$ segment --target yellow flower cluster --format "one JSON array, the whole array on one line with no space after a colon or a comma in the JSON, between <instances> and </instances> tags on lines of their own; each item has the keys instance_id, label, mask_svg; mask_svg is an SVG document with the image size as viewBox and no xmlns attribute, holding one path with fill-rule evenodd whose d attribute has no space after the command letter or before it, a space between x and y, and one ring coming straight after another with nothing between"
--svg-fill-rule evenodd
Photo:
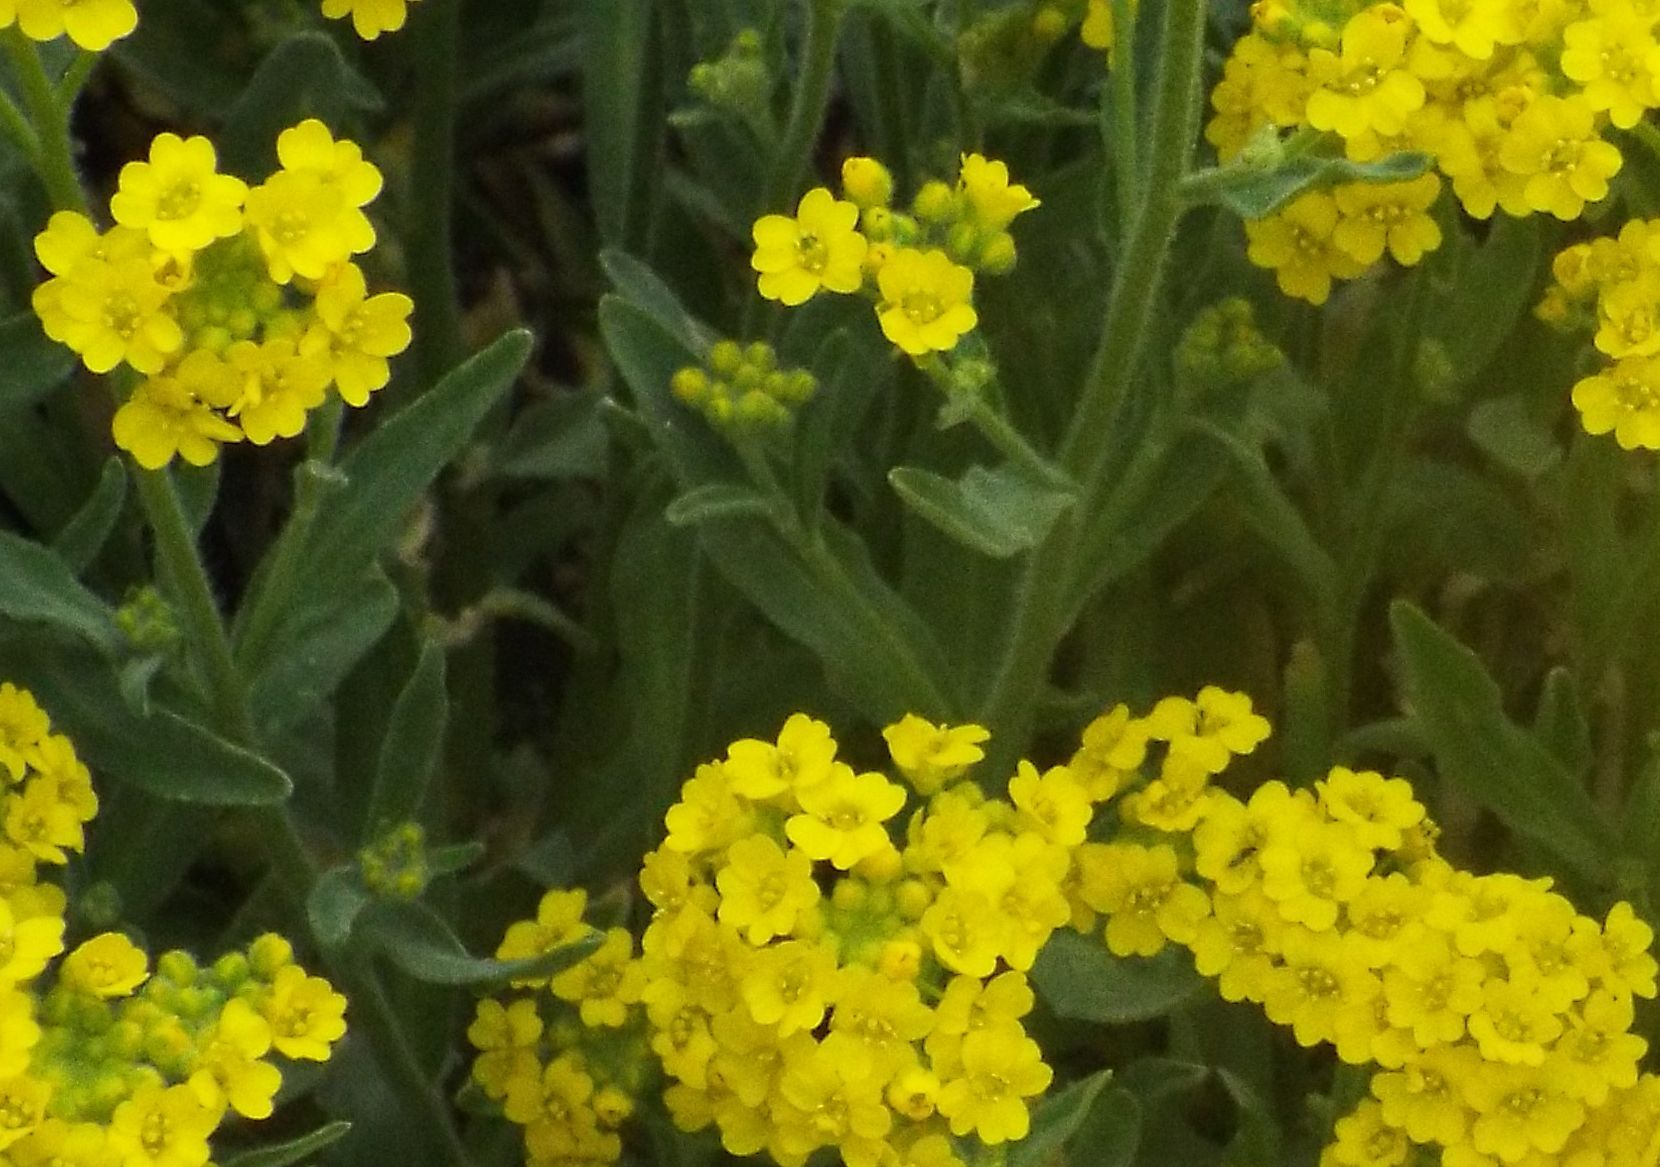
<instances>
[{"instance_id":1,"label":"yellow flower cluster","mask_svg":"<svg viewBox=\"0 0 1660 1167\"><path fill-rule=\"evenodd\" d=\"M382 33L397 31L406 23L408 6L417 0L322 0L322 13L327 19L351 18L355 32L364 40L375 41Z\"/></svg>"},{"instance_id":2,"label":"yellow flower cluster","mask_svg":"<svg viewBox=\"0 0 1660 1167\"><path fill-rule=\"evenodd\" d=\"M26 37L36 41L47 42L67 35L77 47L92 52L104 51L115 41L131 34L137 26L138 14L132 0L0 0L0 29L17 24Z\"/></svg>"},{"instance_id":3,"label":"yellow flower cluster","mask_svg":"<svg viewBox=\"0 0 1660 1167\"><path fill-rule=\"evenodd\" d=\"M351 259L373 247L376 235L363 209L381 190L381 175L352 141L336 140L324 124L312 118L282 132L276 146L282 168L257 187L218 172L215 149L206 138L159 134L146 160L125 165L109 209L116 224L102 233L84 215L60 211L35 240L36 254L51 276L34 291L33 306L47 334L77 352L91 372L106 373L124 363L145 378L116 413L113 428L116 442L146 468L160 468L177 456L196 466L212 462L221 444L247 439L261 445L302 432L308 411L322 405L331 385L345 402L359 407L390 378L388 359L409 345L411 300L399 293L368 294L364 273Z\"/></svg>"},{"instance_id":4,"label":"yellow flower cluster","mask_svg":"<svg viewBox=\"0 0 1660 1167\"><path fill-rule=\"evenodd\" d=\"M1435 830L1406 781L1338 767L1308 791L1269 781L1243 802L1208 781L1268 727L1257 718L1223 713L1211 734L1181 706L1163 702L1145 719L1132 718L1122 706L1088 728L1082 752L1112 776L1100 788L1119 787L1121 815L1145 840L1084 845L1079 855L1081 900L1106 917L1105 942L1115 953L1150 955L1172 942L1191 950L1200 973L1217 979L1223 998L1254 1002L1305 1045L1330 1044L1345 1063L1377 1066L1369 1098L1341 1122L1321 1162L1328 1167L1400 1167L1417 1145L1438 1147L1451 1167L1540 1167L1552 1163L1598 1165L1649 1163L1660 1132L1660 1080L1637 1073L1646 1042L1631 1033L1634 999L1656 993L1651 930L1622 902L1600 923L1579 913L1543 879L1473 874L1454 868L1434 850ZM1142 781L1148 742L1168 741L1154 778ZM1199 738L1169 737L1173 711L1180 726L1197 725Z\"/></svg>"},{"instance_id":5,"label":"yellow flower cluster","mask_svg":"<svg viewBox=\"0 0 1660 1167\"><path fill-rule=\"evenodd\" d=\"M251 1121L270 1117L282 1076L277 1059L325 1060L344 1031L344 997L296 964L288 942L271 934L201 970L185 952L166 952L155 964L124 935L111 931L94 936L64 955L65 897L59 886L39 881L41 864L60 865L82 846L82 828L97 810L89 776L68 739L56 734L30 694L0 683L0 767L7 783L0 797L6 834L0 853L0 1157L7 1163L77 1167L191 1167L208 1161L210 1136L233 1113Z\"/></svg>"},{"instance_id":6,"label":"yellow flower cluster","mask_svg":"<svg viewBox=\"0 0 1660 1167\"><path fill-rule=\"evenodd\" d=\"M754 250L751 261L762 297L798 307L822 291L843 294L863 292L875 300L879 324L888 340L913 358L950 350L979 323L972 299L976 273L1003 274L1012 268L1017 254L1009 227L1017 216L1040 205L1027 188L1011 182L1006 165L974 153L963 157L955 186L935 179L921 187L908 212L893 209L893 178L879 161L864 157L849 158L842 169L843 200L824 187L815 188L802 197L795 215L766 214L753 225Z\"/></svg>"},{"instance_id":7,"label":"yellow flower cluster","mask_svg":"<svg viewBox=\"0 0 1660 1167\"><path fill-rule=\"evenodd\" d=\"M646 1003L654 1048L671 1082L664 1098L677 1125L689 1131L715 1125L727 1150L740 1156L764 1151L784 1167L797 1167L821 1148L833 1148L850 1167L954 1167L965 1144L1000 1145L1028 1134L1030 1100L1046 1091L1053 1074L1021 1022L1035 1002L1026 974L1043 942L1071 915L1063 887L1090 813L1083 791L1062 769L1043 774L1024 764L1010 787L1011 801L989 800L964 776L981 757L987 731L975 726L943 728L911 716L885 730L890 756L906 783L841 762L828 726L797 713L773 740L734 741L723 759L700 766L667 816L666 842L645 859L640 885L655 909L643 939Z\"/></svg>"},{"instance_id":8,"label":"yellow flower cluster","mask_svg":"<svg viewBox=\"0 0 1660 1167\"><path fill-rule=\"evenodd\" d=\"M768 428L787 425L799 408L812 398L818 387L816 379L808 370L779 368L776 351L768 343L757 341L746 346L724 339L711 346L704 367L689 366L678 371L671 382L671 390L677 399L702 413L713 424Z\"/></svg>"},{"instance_id":9,"label":"yellow flower cluster","mask_svg":"<svg viewBox=\"0 0 1660 1167\"><path fill-rule=\"evenodd\" d=\"M1571 397L1587 433L1612 434L1623 449L1660 449L1660 220L1626 222L1616 237L1603 237L1568 247L1553 259L1554 279L1537 311L1542 318L1558 326L1594 331L1593 344L1605 360L1600 368L1574 385Z\"/></svg>"},{"instance_id":10,"label":"yellow flower cluster","mask_svg":"<svg viewBox=\"0 0 1660 1167\"><path fill-rule=\"evenodd\" d=\"M606 929L596 950L578 964L548 979L515 980L516 995L482 1000L467 1036L479 1052L472 1069L473 1080L512 1122L524 1127L524 1144L530 1166L615 1163L623 1148L617 1129L630 1115L642 1087L643 1067L648 1060L640 1001L646 979L629 933L621 928ZM497 955L505 960L533 957L593 937L597 931L582 921L588 903L583 890L554 890L542 897L536 918L511 924Z\"/></svg>"},{"instance_id":11,"label":"yellow flower cluster","mask_svg":"<svg viewBox=\"0 0 1660 1167\"><path fill-rule=\"evenodd\" d=\"M1253 7L1254 29L1237 43L1211 99L1215 114L1205 133L1226 162L1283 128L1304 127L1338 136L1350 160L1372 161L1394 151L1415 150L1430 154L1440 175L1382 187L1350 186L1310 193L1265 220L1247 224L1252 261L1275 270L1286 293L1323 303L1333 279L1354 278L1388 249L1398 262L1411 265L1441 242L1429 210L1445 177L1465 211L1476 218L1544 212L1565 220L1578 217L1587 203L1603 199L1623 160L1617 148L1602 137L1609 125L1628 129L1659 104L1660 46L1654 31L1660 16L1643 0L1419 0L1359 5L1349 0L1262 0Z\"/></svg>"}]
</instances>

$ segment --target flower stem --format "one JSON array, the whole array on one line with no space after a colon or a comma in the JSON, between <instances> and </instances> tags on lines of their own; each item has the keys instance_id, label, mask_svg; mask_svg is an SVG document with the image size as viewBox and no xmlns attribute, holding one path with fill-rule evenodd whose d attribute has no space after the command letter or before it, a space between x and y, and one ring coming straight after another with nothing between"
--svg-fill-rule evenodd
<instances>
[{"instance_id":1,"label":"flower stem","mask_svg":"<svg viewBox=\"0 0 1660 1167\"><path fill-rule=\"evenodd\" d=\"M1109 434L1124 392L1139 365L1152 316L1159 299L1170 243L1183 206L1179 185L1189 166L1199 111L1199 78L1206 0L1168 0L1143 189L1114 277L1099 346L1092 363L1060 455L1061 466L1079 485L1079 502L1064 513L1029 559L1015 595L1008 638L983 703L980 720L990 726L1005 750L1019 750L1030 733L1047 672L1078 600L1070 592L1087 584L1076 547L1089 535L1079 524L1101 513L1098 504L1112 483Z\"/></svg>"},{"instance_id":2,"label":"flower stem","mask_svg":"<svg viewBox=\"0 0 1660 1167\"><path fill-rule=\"evenodd\" d=\"M37 137L39 148L32 159L55 209L87 212L88 204L73 161L68 121L69 105L60 100L56 89L47 74L35 44L14 24L0 34Z\"/></svg>"},{"instance_id":3,"label":"flower stem","mask_svg":"<svg viewBox=\"0 0 1660 1167\"><path fill-rule=\"evenodd\" d=\"M1107 92L1111 107L1113 139L1111 145L1117 192L1119 222L1127 228L1137 202L1139 184L1137 89L1134 47L1136 12L1130 0L1110 0L1114 32L1114 46L1110 59L1110 86Z\"/></svg>"}]
</instances>

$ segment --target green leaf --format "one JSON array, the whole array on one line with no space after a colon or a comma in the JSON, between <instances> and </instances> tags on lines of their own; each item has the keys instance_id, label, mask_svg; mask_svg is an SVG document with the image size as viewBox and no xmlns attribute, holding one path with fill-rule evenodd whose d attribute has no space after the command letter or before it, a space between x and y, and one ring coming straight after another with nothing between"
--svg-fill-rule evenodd
<instances>
[{"instance_id":1,"label":"green leaf","mask_svg":"<svg viewBox=\"0 0 1660 1167\"><path fill-rule=\"evenodd\" d=\"M1590 726L1575 678L1566 667L1556 666L1547 674L1542 688L1533 726L1534 736L1556 757L1576 775L1583 776L1588 772L1594 760L1594 749Z\"/></svg>"},{"instance_id":2,"label":"green leaf","mask_svg":"<svg viewBox=\"0 0 1660 1167\"><path fill-rule=\"evenodd\" d=\"M426 856L426 867L430 878L438 878L456 874L470 867L486 854L488 848L482 843L475 840L431 849Z\"/></svg>"},{"instance_id":3,"label":"green leaf","mask_svg":"<svg viewBox=\"0 0 1660 1167\"><path fill-rule=\"evenodd\" d=\"M1006 1161L1009 1167L1041 1167L1058 1161L1069 1142L1084 1124L1098 1098L1111 1079L1111 1071L1101 1070L1041 1099L1031 1110L1029 1134L1024 1138L1011 1143Z\"/></svg>"},{"instance_id":4,"label":"green leaf","mask_svg":"<svg viewBox=\"0 0 1660 1167\"><path fill-rule=\"evenodd\" d=\"M0 617L24 623L42 626L71 636L113 654L122 642L110 608L77 581L70 566L50 549L9 532L0 532Z\"/></svg>"},{"instance_id":5,"label":"green leaf","mask_svg":"<svg viewBox=\"0 0 1660 1167\"><path fill-rule=\"evenodd\" d=\"M1501 467L1526 479L1535 479L1558 465L1563 460L1563 450L1548 424L1537 416L1526 396L1513 394L1480 402L1472 409L1466 427L1471 440Z\"/></svg>"},{"instance_id":6,"label":"green leaf","mask_svg":"<svg viewBox=\"0 0 1660 1167\"><path fill-rule=\"evenodd\" d=\"M1448 278L1435 284L1435 297L1425 317L1425 338L1440 346L1457 383L1467 383L1478 377L1515 333L1515 329L1534 300L1536 277L1543 247L1543 231L1536 217L1514 218L1500 214L1479 244L1464 232L1455 234L1452 257L1455 268Z\"/></svg>"},{"instance_id":7,"label":"green leaf","mask_svg":"<svg viewBox=\"0 0 1660 1167\"><path fill-rule=\"evenodd\" d=\"M330 1123L311 1133L283 1143L264 1146L239 1153L223 1161L224 1167L287 1167L304 1162L341 1139L352 1129L352 1123L343 1120Z\"/></svg>"},{"instance_id":8,"label":"green leaf","mask_svg":"<svg viewBox=\"0 0 1660 1167\"><path fill-rule=\"evenodd\" d=\"M347 62L334 39L317 30L302 30L287 37L270 50L226 116L225 125L216 137L227 169L253 179L272 169L276 161L275 142L281 131L311 116L336 125L352 112L381 109L385 103L372 84Z\"/></svg>"},{"instance_id":9,"label":"green leaf","mask_svg":"<svg viewBox=\"0 0 1660 1167\"><path fill-rule=\"evenodd\" d=\"M594 209L602 238L609 243L626 243L644 238L658 176L653 165L660 151L664 105L664 73L654 49L653 14L657 6L649 0L582 0L579 6L581 39L586 51L582 72L590 204Z\"/></svg>"},{"instance_id":10,"label":"green leaf","mask_svg":"<svg viewBox=\"0 0 1660 1167\"><path fill-rule=\"evenodd\" d=\"M598 947L602 935L597 932L579 941L526 960L502 961L471 956L443 919L426 905L417 901L376 901L359 915L356 934L412 977L424 983L453 986L486 986L503 984L516 978L547 978L582 961Z\"/></svg>"},{"instance_id":11,"label":"green leaf","mask_svg":"<svg viewBox=\"0 0 1660 1167\"><path fill-rule=\"evenodd\" d=\"M1096 937L1063 930L1053 935L1040 952L1030 974L1035 988L1056 1015L1067 1020L1120 1024L1151 1019L1169 1013L1199 992L1206 983L1193 968L1190 959L1170 948L1152 958L1117 957Z\"/></svg>"},{"instance_id":12,"label":"green leaf","mask_svg":"<svg viewBox=\"0 0 1660 1167\"><path fill-rule=\"evenodd\" d=\"M954 481L916 467L897 467L888 474L890 484L909 508L956 542L994 558L1008 558L1039 544L1062 512L1075 501L1071 495L1038 484L1018 468L1008 464L989 470L977 465L969 468L960 480Z\"/></svg>"},{"instance_id":13,"label":"green leaf","mask_svg":"<svg viewBox=\"0 0 1660 1167\"><path fill-rule=\"evenodd\" d=\"M750 517L767 517L775 512L775 502L751 488L732 483L711 483L688 490L671 501L664 512L665 519L673 526L688 527L714 520Z\"/></svg>"},{"instance_id":14,"label":"green leaf","mask_svg":"<svg viewBox=\"0 0 1660 1167\"><path fill-rule=\"evenodd\" d=\"M47 651L30 651L29 645L4 643L7 678L32 690L48 713L74 741L85 761L94 769L168 801L215 806L279 805L289 797L293 784L281 769L261 756L230 743L178 713L162 708L143 714L131 709L123 698L115 666L89 652L51 648Z\"/></svg>"},{"instance_id":15,"label":"green leaf","mask_svg":"<svg viewBox=\"0 0 1660 1167\"><path fill-rule=\"evenodd\" d=\"M505 478L536 479L598 478L604 475L608 461L608 436L599 410L602 398L592 393L566 390L535 405L516 418L510 430L493 451L492 468L494 473Z\"/></svg>"},{"instance_id":16,"label":"green leaf","mask_svg":"<svg viewBox=\"0 0 1660 1167\"><path fill-rule=\"evenodd\" d=\"M700 358L718 338L714 332L694 317L684 306L677 295L648 265L619 249L609 248L601 252L600 261L618 296L647 315L682 345L690 355Z\"/></svg>"},{"instance_id":17,"label":"green leaf","mask_svg":"<svg viewBox=\"0 0 1660 1167\"><path fill-rule=\"evenodd\" d=\"M363 911L375 898L363 882L359 868L354 863L330 869L319 877L307 899L307 914L313 934L324 949L338 949L349 940L355 923Z\"/></svg>"},{"instance_id":18,"label":"green leaf","mask_svg":"<svg viewBox=\"0 0 1660 1167\"><path fill-rule=\"evenodd\" d=\"M1141 1140L1142 1108L1134 1094L1116 1085L1109 1085L1098 1095L1073 1139L1066 1161L1076 1167L1128 1167L1135 1162Z\"/></svg>"},{"instance_id":19,"label":"green leaf","mask_svg":"<svg viewBox=\"0 0 1660 1167\"><path fill-rule=\"evenodd\" d=\"M117 456L107 459L94 490L71 520L54 538L52 548L56 555L77 574L84 572L101 552L119 519L126 500L127 476L123 462Z\"/></svg>"},{"instance_id":20,"label":"green leaf","mask_svg":"<svg viewBox=\"0 0 1660 1167\"><path fill-rule=\"evenodd\" d=\"M1423 727L1441 774L1505 822L1599 884L1606 882L1618 840L1573 772L1533 736L1509 720L1503 711L1499 690L1475 655L1406 600L1394 602L1390 609L1390 620L1413 716Z\"/></svg>"},{"instance_id":21,"label":"green leaf","mask_svg":"<svg viewBox=\"0 0 1660 1167\"><path fill-rule=\"evenodd\" d=\"M511 387L530 354L533 340L528 332L516 330L506 334L441 379L430 391L377 427L348 454L338 467L348 482L325 506L313 531L307 559L311 566L302 592L309 598L327 597L362 577L380 553L397 539L412 508L446 465L464 449L478 423Z\"/></svg>"},{"instance_id":22,"label":"green leaf","mask_svg":"<svg viewBox=\"0 0 1660 1167\"><path fill-rule=\"evenodd\" d=\"M1407 181L1426 173L1434 160L1429 155L1416 152L1399 152L1374 162L1356 163L1345 158L1304 154L1288 158L1270 170L1243 164L1202 172L1189 178L1184 189L1193 205L1224 205L1245 219L1258 219L1279 210L1304 193L1352 182L1389 183Z\"/></svg>"},{"instance_id":23,"label":"green leaf","mask_svg":"<svg viewBox=\"0 0 1660 1167\"><path fill-rule=\"evenodd\" d=\"M276 650L250 682L250 704L263 736L273 739L299 723L328 699L362 658L381 640L398 614L400 603L397 590L377 567L355 584L293 610L275 640Z\"/></svg>"},{"instance_id":24,"label":"green leaf","mask_svg":"<svg viewBox=\"0 0 1660 1167\"><path fill-rule=\"evenodd\" d=\"M416 819L430 781L440 763L449 714L445 650L441 644L430 640L424 647L414 671L394 705L382 745L365 825L366 841L395 825Z\"/></svg>"},{"instance_id":25,"label":"green leaf","mask_svg":"<svg viewBox=\"0 0 1660 1167\"><path fill-rule=\"evenodd\" d=\"M0 416L31 407L42 401L67 380L75 365L75 357L69 350L46 337L35 314L29 311L0 320L0 368L4 368L5 376L0 379Z\"/></svg>"}]
</instances>

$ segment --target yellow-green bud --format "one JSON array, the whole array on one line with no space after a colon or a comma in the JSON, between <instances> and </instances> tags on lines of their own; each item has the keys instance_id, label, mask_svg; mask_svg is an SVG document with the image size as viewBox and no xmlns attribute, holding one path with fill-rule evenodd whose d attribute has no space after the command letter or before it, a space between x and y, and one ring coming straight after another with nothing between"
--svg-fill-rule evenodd
<instances>
[{"instance_id":1,"label":"yellow-green bud","mask_svg":"<svg viewBox=\"0 0 1660 1167\"><path fill-rule=\"evenodd\" d=\"M920 189L913 201L912 211L916 218L926 223L940 224L953 219L958 211L958 203L954 190L941 180L931 180Z\"/></svg>"},{"instance_id":2,"label":"yellow-green bud","mask_svg":"<svg viewBox=\"0 0 1660 1167\"><path fill-rule=\"evenodd\" d=\"M978 228L971 223L961 222L952 227L947 235L946 250L953 260L962 263L972 262L979 252L981 236Z\"/></svg>"},{"instance_id":3,"label":"yellow-green bud","mask_svg":"<svg viewBox=\"0 0 1660 1167\"><path fill-rule=\"evenodd\" d=\"M1032 33L1040 42L1054 42L1066 34L1071 23L1063 11L1052 5L1044 5L1034 14L1032 22Z\"/></svg>"},{"instance_id":4,"label":"yellow-green bud","mask_svg":"<svg viewBox=\"0 0 1660 1167\"><path fill-rule=\"evenodd\" d=\"M863 209L886 207L892 199L894 184L891 173L880 161L869 157L858 156L848 158L842 165L842 186L845 197Z\"/></svg>"},{"instance_id":5,"label":"yellow-green bud","mask_svg":"<svg viewBox=\"0 0 1660 1167\"><path fill-rule=\"evenodd\" d=\"M708 365L711 371L722 377L730 377L738 372L744 365L745 361L743 347L736 341L724 339L712 346L708 358Z\"/></svg>"},{"instance_id":6,"label":"yellow-green bud","mask_svg":"<svg viewBox=\"0 0 1660 1167\"><path fill-rule=\"evenodd\" d=\"M1017 251L1012 235L1006 232L1000 232L989 239L981 248L979 258L979 266L986 273L992 275L1005 275L1015 267L1017 259Z\"/></svg>"}]
</instances>

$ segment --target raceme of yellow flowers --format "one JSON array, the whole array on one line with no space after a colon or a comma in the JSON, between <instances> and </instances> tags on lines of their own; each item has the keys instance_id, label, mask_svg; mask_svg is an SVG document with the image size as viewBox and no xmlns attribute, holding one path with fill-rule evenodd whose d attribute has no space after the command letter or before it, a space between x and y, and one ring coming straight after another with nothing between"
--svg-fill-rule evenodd
<instances>
[{"instance_id":1,"label":"raceme of yellow flowers","mask_svg":"<svg viewBox=\"0 0 1660 1167\"><path fill-rule=\"evenodd\" d=\"M1536 311L1540 317L1559 327L1592 333L1593 344L1605 363L1575 384L1571 395L1585 429L1594 435L1612 432L1621 448L1660 449L1660 295L1660 221L1628 221L1614 238L1603 237L1567 247L1553 261L1554 280Z\"/></svg>"},{"instance_id":2,"label":"raceme of yellow flowers","mask_svg":"<svg viewBox=\"0 0 1660 1167\"><path fill-rule=\"evenodd\" d=\"M634 1059L644 1034L668 1081L663 1101L685 1131L714 1127L728 1151L795 1167L829 1147L850 1167L949 1167L1028 1134L1031 1110L1054 1076L1021 1022L1035 1002L1026 973L1055 928L1100 931L1113 954L1145 957L1180 944L1227 999L1253 1001L1306 1045L1333 1044L1344 1062L1376 1066L1369 1099L1338 1123L1326 1167L1400 1167L1416 1145L1439 1147L1451 1167L1647 1167L1660 1140L1660 1080L1636 1070L1646 1044L1631 1032L1634 997L1655 995L1652 931L1622 902L1599 925L1538 880L1460 872L1435 853L1435 830L1405 781L1337 767L1310 791L1269 781L1244 802L1211 784L1234 757L1252 752L1270 730L1244 696L1206 687L1195 699L1166 698L1140 718L1121 705L1090 724L1068 764L1042 771L1023 761L999 799L969 780L988 734L980 726L937 727L911 715L883 732L899 780L840 761L828 727L798 713L773 741L734 741L723 759L700 766L666 816L667 838L644 862L639 884L653 909L637 955L619 927L586 962L507 1001L484 1001L473 1028L476 1081L524 1130L531 1163L614 1161L622 1149L616 1129L647 1081ZM533 920L512 925L500 955L522 958L587 936L582 892L552 891Z\"/></svg>"},{"instance_id":3,"label":"raceme of yellow flowers","mask_svg":"<svg viewBox=\"0 0 1660 1167\"><path fill-rule=\"evenodd\" d=\"M1485 220L1499 210L1517 218L1541 211L1567 221L1604 196L1623 159L1616 147L1602 138L1608 126L1630 128L1659 103L1660 45L1654 34L1660 14L1642 0L1417 0L1363 5L1347 0L1263 0L1253 6L1254 28L1235 45L1211 100L1215 114L1205 133L1225 162L1250 155L1281 129L1306 127L1340 136L1349 159L1368 162L1399 150L1421 151L1433 157L1436 172L1402 184L1356 184L1305 194L1277 213L1246 224L1251 261L1274 270L1285 293L1322 304L1334 279L1353 279L1387 252L1407 266L1440 244L1440 232L1429 213L1445 178L1466 213Z\"/></svg>"},{"instance_id":4,"label":"raceme of yellow flowers","mask_svg":"<svg viewBox=\"0 0 1660 1167\"><path fill-rule=\"evenodd\" d=\"M1269 781L1244 801L1208 784L1226 764L1242 719L1224 704L1207 713L1201 696L1196 738L1170 735L1170 719L1191 726L1191 711L1163 702L1142 720L1121 708L1091 726L1072 768L1094 765L1133 776L1118 806L1130 840L1085 844L1078 853L1080 899L1106 917L1105 942L1114 953L1152 955L1170 942L1192 950L1199 972L1217 979L1223 998L1257 1003L1303 1045L1331 1044L1345 1063L1376 1066L1369 1098L1341 1122L1321 1161L1325 1167L1397 1167L1411 1159L1413 1144L1438 1148L1449 1167L1639 1164L1651 1162L1660 1139L1660 1079L1637 1073L1647 1043L1631 1032L1634 998L1656 995L1653 933L1625 903L1615 904L1601 923L1580 914L1543 879L1461 872L1436 853L1434 828L1404 780L1335 767L1311 792Z\"/></svg>"},{"instance_id":5,"label":"raceme of yellow flowers","mask_svg":"<svg viewBox=\"0 0 1660 1167\"><path fill-rule=\"evenodd\" d=\"M864 293L875 301L878 320L886 339L914 359L949 351L979 323L972 299L976 274L1004 274L1014 266L1016 249L1008 228L1017 216L1039 205L1026 187L1011 183L1006 165L974 153L963 157L955 186L936 179L920 188L907 212L893 208L893 177L879 161L865 157L848 158L842 169L843 199L821 186L803 195L793 216L768 214L754 222L751 266L757 273L761 296L794 308L822 292L841 294Z\"/></svg>"},{"instance_id":6,"label":"raceme of yellow flowers","mask_svg":"<svg viewBox=\"0 0 1660 1167\"><path fill-rule=\"evenodd\" d=\"M336 140L324 123L311 118L281 133L276 144L281 169L256 187L219 172L212 142L163 133L153 141L148 160L126 164L109 207L115 225L102 232L82 214L59 211L35 240L36 255L52 276L37 288L32 302L47 334L77 352L91 372L107 373L123 363L144 377L113 418L114 437L143 467L160 468L177 456L196 466L214 461L220 445L245 439L261 445L302 432L308 412L322 405L331 386L346 403L359 407L390 378L388 359L409 345L411 300L400 293L369 294L363 272L352 260L375 245L375 231L362 209L381 191L381 174L351 141Z\"/></svg>"},{"instance_id":7,"label":"raceme of yellow flowers","mask_svg":"<svg viewBox=\"0 0 1660 1167\"><path fill-rule=\"evenodd\" d=\"M17 24L28 38L45 43L67 35L80 49L99 53L137 29L139 14L132 0L0 0L0 29ZM322 14L332 20L350 16L358 36L371 41L384 32L395 31L405 24L407 5L416 0L322 0Z\"/></svg>"},{"instance_id":8,"label":"raceme of yellow flowers","mask_svg":"<svg viewBox=\"0 0 1660 1167\"><path fill-rule=\"evenodd\" d=\"M83 846L83 828L98 809L89 774L68 739L52 732L48 718L28 692L0 683L0 959L0 1158L23 1167L197 1167L209 1160L209 1137L232 1115L255 1121L271 1116L284 1060L325 1061L344 1032L344 997L296 964L288 941L270 933L203 969L186 952L167 952L152 963L123 933L105 931L65 951L66 898L60 886L40 879L42 867L59 866Z\"/></svg>"}]
</instances>

